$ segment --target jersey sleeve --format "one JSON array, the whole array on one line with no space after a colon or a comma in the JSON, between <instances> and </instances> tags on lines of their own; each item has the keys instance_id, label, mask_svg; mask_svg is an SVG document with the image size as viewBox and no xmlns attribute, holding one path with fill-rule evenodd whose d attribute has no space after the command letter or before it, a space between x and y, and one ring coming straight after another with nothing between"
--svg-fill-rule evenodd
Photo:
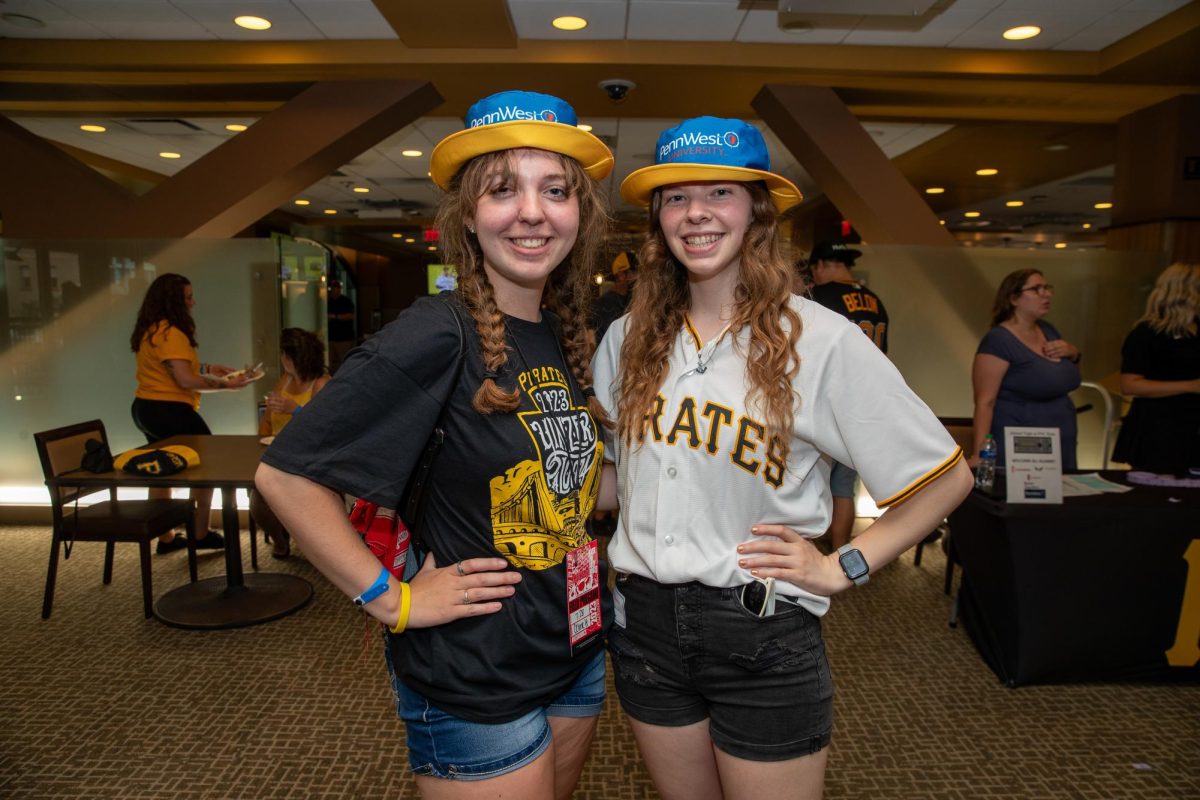
<instances>
[{"instance_id":1,"label":"jersey sleeve","mask_svg":"<svg viewBox=\"0 0 1200 800\"><path fill-rule=\"evenodd\" d=\"M900 373L881 351L854 327L846 326L836 338L820 379L822 400L815 424L816 447L856 469L877 505L884 507L901 503L950 469L963 456L959 447L927 405L908 387Z\"/></svg>"},{"instance_id":2,"label":"jersey sleeve","mask_svg":"<svg viewBox=\"0 0 1200 800\"><path fill-rule=\"evenodd\" d=\"M285 472L299 475L332 489L366 499L389 508L397 508L408 479L452 391L460 345L460 331L445 301L424 297L351 354L331 381L297 414L263 455L262 461Z\"/></svg>"},{"instance_id":3,"label":"jersey sleeve","mask_svg":"<svg viewBox=\"0 0 1200 800\"><path fill-rule=\"evenodd\" d=\"M194 351L184 333L174 326L164 325L154 332L150 338L150 343L154 359L160 362L171 360L190 361L194 356Z\"/></svg>"},{"instance_id":4,"label":"jersey sleeve","mask_svg":"<svg viewBox=\"0 0 1200 800\"><path fill-rule=\"evenodd\" d=\"M624 336L624 329L628 318L622 317L609 326L608 330L597 349L592 362L593 387L596 397L609 419L615 423L616 417L618 378L620 351ZM604 442L605 461L615 461L615 430L603 425L598 425Z\"/></svg>"}]
</instances>

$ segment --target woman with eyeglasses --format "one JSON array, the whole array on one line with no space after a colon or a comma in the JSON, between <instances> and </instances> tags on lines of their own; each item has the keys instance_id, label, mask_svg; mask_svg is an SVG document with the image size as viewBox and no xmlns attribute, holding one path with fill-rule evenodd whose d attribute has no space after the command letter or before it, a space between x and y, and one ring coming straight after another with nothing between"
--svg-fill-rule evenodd
<instances>
[{"instance_id":1,"label":"woman with eyeglasses","mask_svg":"<svg viewBox=\"0 0 1200 800\"><path fill-rule=\"evenodd\" d=\"M1078 365L1081 354L1076 346L1064 340L1054 326L1043 319L1050 310L1053 287L1039 270L1023 269L1008 274L998 287L993 307L992 327L981 341L975 356L972 373L974 404L973 454L968 463L975 466L987 435L991 433L997 445L997 465L1004 465L1004 427L1052 427L1060 429L1062 465L1065 470L1076 469L1076 410L1068 395L1082 383Z\"/></svg>"},{"instance_id":2,"label":"woman with eyeglasses","mask_svg":"<svg viewBox=\"0 0 1200 800\"><path fill-rule=\"evenodd\" d=\"M609 554L618 572L609 645L620 699L658 792L666 800L820 798L832 728L833 685L820 627L832 595L853 588L925 536L970 490L970 478L958 446L861 328L809 299L791 294L793 273L776 240L780 214L802 200L797 187L771 169L759 129L739 120L702 117L685 121L659 136L655 164L635 171L620 185L623 199L649 209L649 235L639 254L639 284L627 314L610 326L593 362L595 393L610 417L621 511ZM844 548L825 556L813 543L830 522L829 457L857 468L871 493L888 511Z\"/></svg>"},{"instance_id":3,"label":"woman with eyeglasses","mask_svg":"<svg viewBox=\"0 0 1200 800\"><path fill-rule=\"evenodd\" d=\"M1120 376L1122 394L1134 397L1129 414L1125 417L1114 449L1113 460L1128 463L1135 469L1160 473L1182 474L1189 470L1200 470L1200 263L1175 263L1160 274L1147 300L1145 314L1126 338L1122 348Z\"/></svg>"}]
</instances>

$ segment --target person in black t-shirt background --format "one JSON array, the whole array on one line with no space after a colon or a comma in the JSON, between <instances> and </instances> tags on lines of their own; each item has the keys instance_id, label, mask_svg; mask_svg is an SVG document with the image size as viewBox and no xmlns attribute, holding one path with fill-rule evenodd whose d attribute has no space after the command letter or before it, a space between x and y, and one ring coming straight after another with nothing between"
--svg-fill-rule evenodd
<instances>
[{"instance_id":1,"label":"person in black t-shirt background","mask_svg":"<svg viewBox=\"0 0 1200 800\"><path fill-rule=\"evenodd\" d=\"M354 302L343 294L341 282L335 278L328 281L327 322L330 361L329 370L331 374L336 373L349 351L356 344Z\"/></svg>"},{"instance_id":2,"label":"person in black t-shirt background","mask_svg":"<svg viewBox=\"0 0 1200 800\"><path fill-rule=\"evenodd\" d=\"M858 325L883 353L887 353L887 338L888 318L885 307L877 295L856 280L850 269L862 253L841 241L831 242L820 242L812 251L809 261L812 285L809 292L816 302L846 317ZM830 483L833 505L832 519L827 534L830 546L834 551L849 542L855 517L854 500L857 472L850 467L835 461L832 465Z\"/></svg>"},{"instance_id":3,"label":"person in black t-shirt background","mask_svg":"<svg viewBox=\"0 0 1200 800\"><path fill-rule=\"evenodd\" d=\"M587 321L608 219L598 182L612 170L612 154L600 140L576 127L574 110L559 98L526 92L501 92L471 106L465 129L441 141L431 155L431 178L446 191L437 218L445 260L458 269L458 290L421 299L349 356L341 370L265 451L256 482L312 563L389 630L384 651L407 737L409 762L424 796L568 797L578 781L604 698L603 636L612 607L587 521L598 501L615 506L615 477L603 464L603 445L593 415L590 363L594 342ZM427 484L424 509L412 532L423 565L407 583L388 574L348 524L338 491L395 509L435 425L445 432Z\"/></svg>"}]
</instances>

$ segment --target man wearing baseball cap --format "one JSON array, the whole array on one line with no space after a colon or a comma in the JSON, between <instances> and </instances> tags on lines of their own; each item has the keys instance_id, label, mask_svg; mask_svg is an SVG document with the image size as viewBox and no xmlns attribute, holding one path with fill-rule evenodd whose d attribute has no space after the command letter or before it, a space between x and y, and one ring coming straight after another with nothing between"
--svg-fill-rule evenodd
<instances>
[{"instance_id":1,"label":"man wearing baseball cap","mask_svg":"<svg viewBox=\"0 0 1200 800\"><path fill-rule=\"evenodd\" d=\"M810 294L818 303L850 319L886 354L888 317L885 307L877 295L856 280L850 269L863 253L843 241L822 241L815 246L809 260L813 285ZM828 533L830 546L835 550L849 542L855 516L854 498L857 473L848 466L835 461L832 466L830 485L833 498L833 514Z\"/></svg>"}]
</instances>

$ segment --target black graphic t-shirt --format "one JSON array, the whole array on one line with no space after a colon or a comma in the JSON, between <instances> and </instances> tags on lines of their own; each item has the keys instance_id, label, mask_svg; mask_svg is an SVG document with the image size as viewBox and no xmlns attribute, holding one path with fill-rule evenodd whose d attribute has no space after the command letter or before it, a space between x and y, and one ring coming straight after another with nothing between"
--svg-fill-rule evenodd
<instances>
[{"instance_id":1,"label":"black graphic t-shirt","mask_svg":"<svg viewBox=\"0 0 1200 800\"><path fill-rule=\"evenodd\" d=\"M452 387L460 335L447 303L457 301L450 293L420 300L352 354L332 381L293 420L264 454L264 462L340 491L394 508L441 411L443 398L449 397L445 439L433 467L420 533L422 545L443 566L466 558L503 556L523 577L501 612L388 637L395 665L406 684L446 711L471 721L507 722L562 695L601 646L600 636L571 649L567 629L566 553L592 540L586 525L598 492L603 446L580 389L567 368L548 317L536 323L506 316L510 354L500 385L520 389L518 412L481 415L470 405L483 373L478 337L467 313L459 308L467 340L461 380ZM605 597L604 623L611 618Z\"/></svg>"},{"instance_id":2,"label":"black graphic t-shirt","mask_svg":"<svg viewBox=\"0 0 1200 800\"><path fill-rule=\"evenodd\" d=\"M888 317L885 307L877 295L861 284L854 282L833 281L828 283L812 287L810 291L813 299L822 305L846 317L859 326L868 337L885 353L887 352L887 339Z\"/></svg>"}]
</instances>

